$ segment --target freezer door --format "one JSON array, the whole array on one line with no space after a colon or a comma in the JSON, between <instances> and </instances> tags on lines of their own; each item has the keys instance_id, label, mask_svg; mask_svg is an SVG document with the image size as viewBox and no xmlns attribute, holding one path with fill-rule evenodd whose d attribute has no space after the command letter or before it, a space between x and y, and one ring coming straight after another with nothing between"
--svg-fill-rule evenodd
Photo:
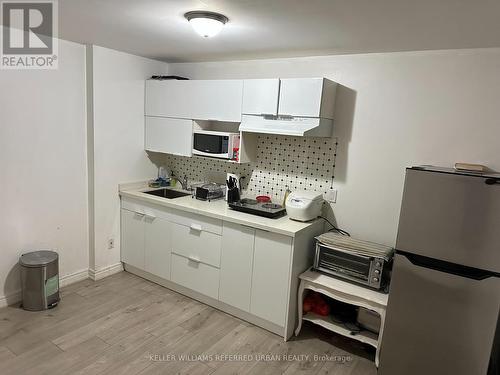
<instances>
[{"instance_id":1,"label":"freezer door","mask_svg":"<svg viewBox=\"0 0 500 375\"><path fill-rule=\"evenodd\" d=\"M481 269L500 272L500 183L488 184L492 180L486 178L411 169L407 169L396 248L405 251Z\"/></svg>"},{"instance_id":2,"label":"freezer door","mask_svg":"<svg viewBox=\"0 0 500 375\"><path fill-rule=\"evenodd\" d=\"M464 375L486 375L500 306L500 278L492 276L477 280L415 265L408 257L396 254L384 330L381 345L379 375L439 375L443 374Z\"/></svg>"}]
</instances>

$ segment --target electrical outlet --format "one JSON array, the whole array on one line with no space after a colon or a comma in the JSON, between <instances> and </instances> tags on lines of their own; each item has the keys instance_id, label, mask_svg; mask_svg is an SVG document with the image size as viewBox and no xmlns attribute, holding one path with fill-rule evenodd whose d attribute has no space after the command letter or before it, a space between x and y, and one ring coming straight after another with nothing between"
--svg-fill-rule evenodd
<instances>
[{"instance_id":1,"label":"electrical outlet","mask_svg":"<svg viewBox=\"0 0 500 375\"><path fill-rule=\"evenodd\" d=\"M333 188L331 188L325 193L324 198L325 200L331 203L335 203L337 199L337 190Z\"/></svg>"},{"instance_id":2,"label":"electrical outlet","mask_svg":"<svg viewBox=\"0 0 500 375\"><path fill-rule=\"evenodd\" d=\"M114 239L112 238L108 240L108 249L113 249L114 247Z\"/></svg>"}]
</instances>

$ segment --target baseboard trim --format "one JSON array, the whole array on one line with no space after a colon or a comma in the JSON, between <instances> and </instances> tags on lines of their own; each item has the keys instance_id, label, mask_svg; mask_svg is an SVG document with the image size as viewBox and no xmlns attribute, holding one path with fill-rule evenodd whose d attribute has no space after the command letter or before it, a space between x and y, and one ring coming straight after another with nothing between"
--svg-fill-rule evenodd
<instances>
[{"instance_id":1,"label":"baseboard trim","mask_svg":"<svg viewBox=\"0 0 500 375\"><path fill-rule=\"evenodd\" d=\"M88 272L88 268L80 271L67 275L61 277L59 282L60 286L60 287L64 287L80 281L82 281L88 278L89 278Z\"/></svg>"},{"instance_id":2,"label":"baseboard trim","mask_svg":"<svg viewBox=\"0 0 500 375\"><path fill-rule=\"evenodd\" d=\"M93 280L96 281L119 272L123 271L123 266L121 262L118 263L110 266L108 266L96 271L97 270L89 269L88 272L88 277Z\"/></svg>"},{"instance_id":3,"label":"baseboard trim","mask_svg":"<svg viewBox=\"0 0 500 375\"><path fill-rule=\"evenodd\" d=\"M60 287L64 287L83 280L89 278L89 272L87 268L83 270L79 271L60 277L59 282ZM5 296L0 296L0 308L12 305L19 303L22 299L21 290L12 293Z\"/></svg>"},{"instance_id":4,"label":"baseboard trim","mask_svg":"<svg viewBox=\"0 0 500 375\"><path fill-rule=\"evenodd\" d=\"M0 308L5 307L16 304L20 302L22 298L20 290L13 293L3 296L0 297Z\"/></svg>"}]
</instances>

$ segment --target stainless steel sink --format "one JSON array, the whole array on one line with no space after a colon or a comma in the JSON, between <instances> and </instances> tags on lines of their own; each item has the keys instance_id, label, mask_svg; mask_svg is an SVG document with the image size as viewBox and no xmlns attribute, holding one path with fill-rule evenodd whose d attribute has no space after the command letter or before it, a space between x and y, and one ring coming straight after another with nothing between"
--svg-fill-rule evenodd
<instances>
[{"instance_id":1,"label":"stainless steel sink","mask_svg":"<svg viewBox=\"0 0 500 375\"><path fill-rule=\"evenodd\" d=\"M185 192L177 190L175 190L167 188L162 188L164 189L157 189L143 192L146 194L148 194L164 198L171 199L177 198L190 195L192 194Z\"/></svg>"}]
</instances>

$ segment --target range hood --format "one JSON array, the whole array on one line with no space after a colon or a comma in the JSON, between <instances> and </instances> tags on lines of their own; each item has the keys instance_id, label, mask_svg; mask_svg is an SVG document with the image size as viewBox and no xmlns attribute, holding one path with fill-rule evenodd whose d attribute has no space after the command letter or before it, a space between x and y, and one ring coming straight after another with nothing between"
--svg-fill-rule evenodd
<instances>
[{"instance_id":1,"label":"range hood","mask_svg":"<svg viewBox=\"0 0 500 375\"><path fill-rule=\"evenodd\" d=\"M327 137L332 137L333 120L324 118L304 117L282 116L254 115L242 115L242 119L239 130L244 132L296 136Z\"/></svg>"}]
</instances>

